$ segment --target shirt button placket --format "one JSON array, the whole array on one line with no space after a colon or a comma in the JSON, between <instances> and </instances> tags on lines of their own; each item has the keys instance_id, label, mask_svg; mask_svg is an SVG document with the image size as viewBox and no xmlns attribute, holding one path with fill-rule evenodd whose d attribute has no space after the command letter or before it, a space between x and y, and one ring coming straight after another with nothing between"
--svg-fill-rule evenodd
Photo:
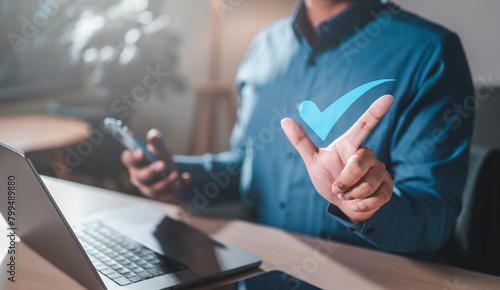
<instances>
[{"instance_id":1,"label":"shirt button placket","mask_svg":"<svg viewBox=\"0 0 500 290\"><path fill-rule=\"evenodd\" d=\"M287 170L289 174L289 178L287 178L288 182L286 182L286 186L287 188L285 192L280 197L277 201L277 206L280 218L283 226L286 226L289 221L287 221L287 213L289 209L290 205L288 203L288 197L290 193L291 188L290 187L291 182L289 181L293 180L293 174L294 170L292 166L290 166ZM292 165L292 164L296 159L296 154L293 152L288 152L281 158L284 158L288 164Z\"/></svg>"}]
</instances>

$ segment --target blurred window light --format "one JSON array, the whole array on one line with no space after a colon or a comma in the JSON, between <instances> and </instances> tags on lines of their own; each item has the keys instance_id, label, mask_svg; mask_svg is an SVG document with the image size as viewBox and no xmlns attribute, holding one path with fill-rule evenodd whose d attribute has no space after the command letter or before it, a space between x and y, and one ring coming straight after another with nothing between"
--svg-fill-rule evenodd
<instances>
[{"instance_id":1,"label":"blurred window light","mask_svg":"<svg viewBox=\"0 0 500 290\"><path fill-rule=\"evenodd\" d=\"M103 61L108 61L112 59L115 51L112 47L108 45L108 46L103 47L100 51L100 60Z\"/></svg>"},{"instance_id":2,"label":"blurred window light","mask_svg":"<svg viewBox=\"0 0 500 290\"><path fill-rule=\"evenodd\" d=\"M137 47L134 45L126 45L120 55L119 61L121 65L125 65L131 62L134 57L135 56L137 51Z\"/></svg>"},{"instance_id":3,"label":"blurred window light","mask_svg":"<svg viewBox=\"0 0 500 290\"><path fill-rule=\"evenodd\" d=\"M153 34L163 29L169 25L171 21L171 19L169 15L163 14L147 24L142 29L145 34Z\"/></svg>"},{"instance_id":4,"label":"blurred window light","mask_svg":"<svg viewBox=\"0 0 500 290\"><path fill-rule=\"evenodd\" d=\"M146 10L149 5L149 0L128 0L123 2L128 2L131 7L131 10L136 12L140 12Z\"/></svg>"},{"instance_id":5,"label":"blurred window light","mask_svg":"<svg viewBox=\"0 0 500 290\"><path fill-rule=\"evenodd\" d=\"M80 49L84 47L84 46L92 36L95 32L101 30L104 26L105 22L105 18L101 16L97 15L92 15L88 14L84 17L82 13L82 18L77 21L75 29L73 32L72 37L74 44L75 48Z\"/></svg>"},{"instance_id":6,"label":"blurred window light","mask_svg":"<svg viewBox=\"0 0 500 290\"><path fill-rule=\"evenodd\" d=\"M123 0L116 5L109 7L106 12L106 17L111 18L118 18L128 13L135 13L143 11L147 9L149 5L149 1L147 0Z\"/></svg>"},{"instance_id":7,"label":"blurred window light","mask_svg":"<svg viewBox=\"0 0 500 290\"><path fill-rule=\"evenodd\" d=\"M126 44L133 44L137 42L140 38L141 34L140 30L136 28L129 30L125 35L124 40Z\"/></svg>"},{"instance_id":8,"label":"blurred window light","mask_svg":"<svg viewBox=\"0 0 500 290\"><path fill-rule=\"evenodd\" d=\"M98 56L98 52L96 48L89 48L84 52L83 57L84 62L89 63L96 61Z\"/></svg>"},{"instance_id":9,"label":"blurred window light","mask_svg":"<svg viewBox=\"0 0 500 290\"><path fill-rule=\"evenodd\" d=\"M139 20L142 24L146 24L150 22L153 18L153 13L151 11L147 10L140 13L138 18Z\"/></svg>"}]
</instances>

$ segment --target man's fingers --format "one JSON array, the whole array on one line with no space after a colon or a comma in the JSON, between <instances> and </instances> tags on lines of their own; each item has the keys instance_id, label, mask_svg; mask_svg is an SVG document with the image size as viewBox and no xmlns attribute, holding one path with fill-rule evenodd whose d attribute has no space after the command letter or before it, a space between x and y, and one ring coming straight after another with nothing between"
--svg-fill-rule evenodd
<instances>
[{"instance_id":1,"label":"man's fingers","mask_svg":"<svg viewBox=\"0 0 500 290\"><path fill-rule=\"evenodd\" d=\"M147 149L152 153L158 158L166 162L166 167L165 171L175 170L179 169L176 163L172 159L172 154L169 148L162 138L162 134L156 129L150 129L147 134L147 138L148 142Z\"/></svg>"},{"instance_id":2,"label":"man's fingers","mask_svg":"<svg viewBox=\"0 0 500 290\"><path fill-rule=\"evenodd\" d=\"M339 198L343 198L345 192L357 184L377 162L377 160L373 151L365 147L360 149L354 154L349 158L346 165L340 174L332 185L332 193L336 195L340 195ZM375 188L372 193L377 189Z\"/></svg>"},{"instance_id":3,"label":"man's fingers","mask_svg":"<svg viewBox=\"0 0 500 290\"><path fill-rule=\"evenodd\" d=\"M138 186L139 190L148 197L160 200L166 200L170 198L174 194L179 191L184 187L191 182L191 175L185 171L180 177L176 171L172 171L166 178L162 179L155 183L150 185L142 185Z\"/></svg>"},{"instance_id":4,"label":"man's fingers","mask_svg":"<svg viewBox=\"0 0 500 290\"><path fill-rule=\"evenodd\" d=\"M393 102L393 97L390 95L384 95L374 102L368 109L356 122L343 136L353 147L358 148L366 137L370 133L380 120L387 112L391 106Z\"/></svg>"},{"instance_id":5,"label":"man's fingers","mask_svg":"<svg viewBox=\"0 0 500 290\"><path fill-rule=\"evenodd\" d=\"M377 210L381 207L387 202L388 202L392 194L393 189L389 182L383 182L380 186L375 193L371 196L367 198L355 201L350 205L350 209L356 212L364 213Z\"/></svg>"},{"instance_id":6,"label":"man's fingers","mask_svg":"<svg viewBox=\"0 0 500 290\"><path fill-rule=\"evenodd\" d=\"M166 169L167 168L165 163L163 160L159 160L141 168L137 168L131 169L130 176L134 179L142 184L149 184L158 178Z\"/></svg>"},{"instance_id":7,"label":"man's fingers","mask_svg":"<svg viewBox=\"0 0 500 290\"><path fill-rule=\"evenodd\" d=\"M131 151L129 150L124 150L121 155L121 161L126 167L130 167L132 166L136 167L140 166L144 158L144 153L139 149Z\"/></svg>"},{"instance_id":8,"label":"man's fingers","mask_svg":"<svg viewBox=\"0 0 500 290\"><path fill-rule=\"evenodd\" d=\"M281 121L281 126L289 140L299 153L304 161L306 165L310 163L308 162L313 158L314 154L318 152L318 148L309 138L301 126L292 119L290 118L286 118Z\"/></svg>"},{"instance_id":9,"label":"man's fingers","mask_svg":"<svg viewBox=\"0 0 500 290\"><path fill-rule=\"evenodd\" d=\"M370 168L364 177L355 185L346 192L343 196L346 200L363 199L373 195L383 182L385 182L387 173L384 165L381 163L375 166Z\"/></svg>"},{"instance_id":10,"label":"man's fingers","mask_svg":"<svg viewBox=\"0 0 500 290\"><path fill-rule=\"evenodd\" d=\"M179 179L179 175L176 171L172 171L167 177L149 185L142 185L138 187L141 192L148 197L153 198L168 197L175 192L171 189L173 189L175 182Z\"/></svg>"},{"instance_id":11,"label":"man's fingers","mask_svg":"<svg viewBox=\"0 0 500 290\"><path fill-rule=\"evenodd\" d=\"M181 186L183 187L190 183L192 179L192 178L191 174L187 172L183 172L181 176Z\"/></svg>"},{"instance_id":12,"label":"man's fingers","mask_svg":"<svg viewBox=\"0 0 500 290\"><path fill-rule=\"evenodd\" d=\"M132 162L134 161L134 157L132 155L131 151L127 150L124 150L121 154L121 162L127 167L132 166Z\"/></svg>"},{"instance_id":13,"label":"man's fingers","mask_svg":"<svg viewBox=\"0 0 500 290\"><path fill-rule=\"evenodd\" d=\"M145 152L139 149L122 153L121 159L124 165L128 167L130 175L131 182L145 195L152 198L164 200L168 199L171 195L179 190L191 181L191 176L187 173L180 174L177 165L173 162L171 153L168 147L163 140L160 132L156 129L151 129L147 135L148 144L147 149L159 159L149 164L145 165ZM164 175L167 171L167 176Z\"/></svg>"},{"instance_id":14,"label":"man's fingers","mask_svg":"<svg viewBox=\"0 0 500 290\"><path fill-rule=\"evenodd\" d=\"M160 159L170 159L171 155L170 151L168 147L164 141L163 141L161 132L159 130L153 128L153 129L149 130L147 134L148 146L148 150Z\"/></svg>"}]
</instances>

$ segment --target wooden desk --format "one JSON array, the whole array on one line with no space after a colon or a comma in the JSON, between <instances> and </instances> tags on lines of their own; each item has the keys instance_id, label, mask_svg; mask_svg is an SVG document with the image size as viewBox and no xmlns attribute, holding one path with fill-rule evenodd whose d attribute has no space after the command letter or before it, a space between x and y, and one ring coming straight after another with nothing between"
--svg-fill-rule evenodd
<instances>
[{"instance_id":1,"label":"wooden desk","mask_svg":"<svg viewBox=\"0 0 500 290\"><path fill-rule=\"evenodd\" d=\"M163 211L169 216L183 221L205 232L210 233L260 256L263 260L260 270L248 272L207 285L201 286L197 289L209 289L215 286L263 271L278 269L294 275L315 285L327 289L463 289L500 289L500 278L459 269L417 261L399 256L387 254L291 233L278 229L237 220L231 221L191 215L176 206L56 179L44 177L44 181L66 216L71 219L79 216L82 209L89 211L107 207L118 207L143 203ZM0 266L0 289L82 289L79 284L34 252L21 242L18 246L18 253L17 283L6 281L6 260ZM0 227L0 248L4 256L6 247L5 232L6 227L3 221Z\"/></svg>"},{"instance_id":2,"label":"wooden desk","mask_svg":"<svg viewBox=\"0 0 500 290\"><path fill-rule=\"evenodd\" d=\"M66 166L65 155L63 148L70 145L75 144L88 138L90 131L90 124L82 120L50 116L45 114L36 114L32 115L13 115L0 117L0 141L14 147L27 153L46 150L51 152L54 161L58 163L58 170L55 172L60 178L69 179L69 171Z\"/></svg>"}]
</instances>

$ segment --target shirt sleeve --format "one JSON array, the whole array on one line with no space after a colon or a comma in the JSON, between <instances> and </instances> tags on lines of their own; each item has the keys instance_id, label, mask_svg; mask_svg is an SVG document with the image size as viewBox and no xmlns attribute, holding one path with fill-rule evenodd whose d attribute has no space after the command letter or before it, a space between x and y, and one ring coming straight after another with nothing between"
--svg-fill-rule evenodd
<instances>
[{"instance_id":1,"label":"shirt sleeve","mask_svg":"<svg viewBox=\"0 0 500 290\"><path fill-rule=\"evenodd\" d=\"M184 202L184 204L196 210L201 210L213 202L218 202L216 203L239 200L241 170L245 153L246 142L245 139L248 122L248 118L243 116L247 116L246 109L240 105L238 108L236 122L233 128L230 140L231 149L227 151L216 154L209 153L199 156L194 156L178 155L174 156L174 161L181 167L183 172L190 172L193 181L175 196ZM238 100L241 105L241 94L244 84L242 74L246 74L245 65L250 62L257 49L257 44L263 36L262 31L253 40L243 60L238 69L236 84L238 92Z\"/></svg>"},{"instance_id":2,"label":"shirt sleeve","mask_svg":"<svg viewBox=\"0 0 500 290\"><path fill-rule=\"evenodd\" d=\"M206 154L199 156L190 156L178 155L174 156L174 161L181 167L182 171L190 173L192 177L192 182L176 195L176 198L182 200L185 204L194 209L201 210L213 202L219 203L238 199L238 191L239 177L242 159L237 149L228 151L216 154Z\"/></svg>"},{"instance_id":3,"label":"shirt sleeve","mask_svg":"<svg viewBox=\"0 0 500 290\"><path fill-rule=\"evenodd\" d=\"M238 200L239 196L239 182L245 149L244 144L244 128L239 116L232 132L230 141L231 149L217 154L207 153L203 155L195 155L191 156L181 155L174 155L173 160L181 167L182 171L190 173L192 177L192 182L176 195L176 198L182 200L184 204L196 210L201 210L213 202L219 203ZM238 108L238 115L239 115L241 108Z\"/></svg>"},{"instance_id":4,"label":"shirt sleeve","mask_svg":"<svg viewBox=\"0 0 500 290\"><path fill-rule=\"evenodd\" d=\"M462 195L467 175L469 154L473 123L474 111L477 106L469 69L460 41L456 35L450 33L441 37L440 43L428 49L427 58L417 70L413 92L403 105L399 104L398 122L392 136L390 152L390 164L386 164L394 179L393 194L389 202L380 208L370 219L359 225L353 223L334 205L329 205L328 212L340 223L363 239L379 249L396 252L412 252L438 249L448 240L461 207Z\"/></svg>"}]
</instances>

